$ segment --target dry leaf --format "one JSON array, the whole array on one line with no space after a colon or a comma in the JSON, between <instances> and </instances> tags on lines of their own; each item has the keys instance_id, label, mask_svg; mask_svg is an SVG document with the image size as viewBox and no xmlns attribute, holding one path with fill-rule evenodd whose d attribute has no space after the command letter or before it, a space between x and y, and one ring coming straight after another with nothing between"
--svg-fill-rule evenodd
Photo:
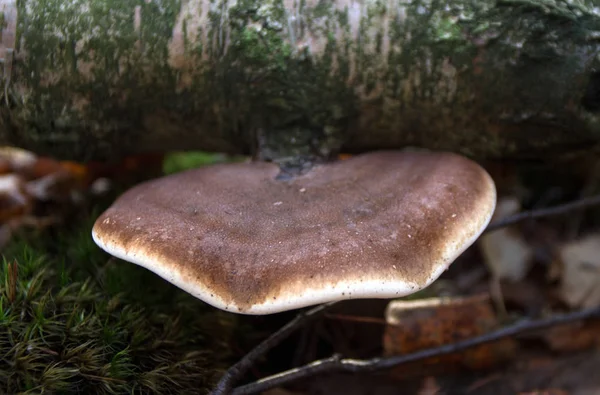
<instances>
[{"instance_id":1,"label":"dry leaf","mask_svg":"<svg viewBox=\"0 0 600 395\"><path fill-rule=\"evenodd\" d=\"M489 233L482 236L478 242L487 265L495 278L502 280L508 280L514 282L524 279L532 264L534 253L533 247L526 242L520 232L515 227L506 227ZM492 221L498 220L514 214L521 210L519 201L515 198L502 198L498 202Z\"/></svg>"},{"instance_id":2,"label":"dry leaf","mask_svg":"<svg viewBox=\"0 0 600 395\"><path fill-rule=\"evenodd\" d=\"M87 174L86 167L72 162L62 162L46 157L38 157L31 152L12 147L1 146L0 151L0 248L8 243L14 230L24 226L33 227L43 227L56 222L57 218L53 213L44 212L52 209L53 206L46 206L38 204L44 202L73 204L83 196L84 180ZM45 206L44 210L37 209Z\"/></svg>"},{"instance_id":3,"label":"dry leaf","mask_svg":"<svg viewBox=\"0 0 600 395\"><path fill-rule=\"evenodd\" d=\"M551 350L563 352L572 352L585 350L600 344L600 320L595 319L582 322L576 322L547 329L543 334L543 338L549 346Z\"/></svg>"},{"instance_id":4,"label":"dry leaf","mask_svg":"<svg viewBox=\"0 0 600 395\"><path fill-rule=\"evenodd\" d=\"M413 301L405 301L399 300L390 302L386 311L386 320L387 324L384 333L383 344L385 355L403 355L425 349L452 343L481 335L497 328L498 325L494 311L487 295L450 298L436 298ZM490 367L511 357L514 351L514 340L506 339L497 342L486 344L457 353L428 359L419 364L419 366L427 365L428 369L433 365L442 365L444 371L462 367L477 369ZM395 370L396 375L411 373L406 364Z\"/></svg>"},{"instance_id":5,"label":"dry leaf","mask_svg":"<svg viewBox=\"0 0 600 395\"><path fill-rule=\"evenodd\" d=\"M24 215L30 210L31 204L30 198L25 191L25 186L23 181L19 176L12 174L7 174L3 175L0 175L0 223L4 223L18 216Z\"/></svg>"},{"instance_id":6,"label":"dry leaf","mask_svg":"<svg viewBox=\"0 0 600 395\"><path fill-rule=\"evenodd\" d=\"M561 275L560 296L563 301L573 308L590 308L600 305L600 235L594 234L579 240L574 241L561 246L558 252L562 270Z\"/></svg>"},{"instance_id":7,"label":"dry leaf","mask_svg":"<svg viewBox=\"0 0 600 395\"><path fill-rule=\"evenodd\" d=\"M164 158L164 154L148 153L129 156L120 161L114 162L106 162L94 161L87 163L86 170L85 185L91 185L96 179L103 178L109 179L117 183L128 183L145 180L150 177L162 175L162 166Z\"/></svg>"},{"instance_id":8,"label":"dry leaf","mask_svg":"<svg viewBox=\"0 0 600 395\"><path fill-rule=\"evenodd\" d=\"M12 169L12 168L9 162L6 160L2 158L0 158L0 175L8 174L11 173Z\"/></svg>"},{"instance_id":9,"label":"dry leaf","mask_svg":"<svg viewBox=\"0 0 600 395\"><path fill-rule=\"evenodd\" d=\"M5 166L9 168L8 172L21 173L28 170L34 165L37 160L37 156L33 153L19 148L7 146L0 146L0 160Z\"/></svg>"},{"instance_id":10,"label":"dry leaf","mask_svg":"<svg viewBox=\"0 0 600 395\"><path fill-rule=\"evenodd\" d=\"M39 179L47 176L63 172L64 169L60 162L51 158L45 157L38 157L36 161L28 168L24 172L29 180Z\"/></svg>"}]
</instances>

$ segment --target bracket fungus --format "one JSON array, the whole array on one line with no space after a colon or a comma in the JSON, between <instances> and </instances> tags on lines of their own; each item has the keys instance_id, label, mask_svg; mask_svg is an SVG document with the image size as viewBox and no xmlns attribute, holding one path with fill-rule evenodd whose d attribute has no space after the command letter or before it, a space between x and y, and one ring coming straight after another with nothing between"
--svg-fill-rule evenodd
<instances>
[{"instance_id":1,"label":"bracket fungus","mask_svg":"<svg viewBox=\"0 0 600 395\"><path fill-rule=\"evenodd\" d=\"M275 163L257 162L221 164L185 171L140 184L121 195L97 220L92 231L95 242L107 252L121 259L143 266L196 297L218 308L242 314L269 314L336 300L359 298L392 298L404 296L425 288L441 275L456 258L479 237L489 222L496 204L496 188L489 174L475 162L452 153L403 151L379 151L355 156L348 159L314 166L308 173L285 180L278 179L279 168Z\"/></svg>"}]
</instances>

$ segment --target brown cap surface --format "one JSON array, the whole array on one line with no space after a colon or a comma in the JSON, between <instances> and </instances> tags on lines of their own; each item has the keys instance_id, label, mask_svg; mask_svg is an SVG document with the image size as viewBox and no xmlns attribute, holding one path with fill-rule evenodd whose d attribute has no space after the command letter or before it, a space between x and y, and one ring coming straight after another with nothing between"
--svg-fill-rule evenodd
<instances>
[{"instance_id":1,"label":"brown cap surface","mask_svg":"<svg viewBox=\"0 0 600 395\"><path fill-rule=\"evenodd\" d=\"M124 194L98 219L92 232L95 242L112 255L145 267L186 291L218 308L245 314L268 314L334 300L357 298L395 298L418 291L437 279L453 260L475 241L487 225L495 208L496 194L493 180L479 165L465 158L449 153L384 151L359 155L346 160L315 167L308 173L288 181L274 180L279 171L276 164L261 162L216 165L182 172L138 185Z\"/></svg>"}]
</instances>

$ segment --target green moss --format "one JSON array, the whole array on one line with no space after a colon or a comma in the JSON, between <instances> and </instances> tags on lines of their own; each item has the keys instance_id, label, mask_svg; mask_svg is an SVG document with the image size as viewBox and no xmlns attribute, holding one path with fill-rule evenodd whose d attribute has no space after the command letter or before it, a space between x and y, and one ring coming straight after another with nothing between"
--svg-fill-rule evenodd
<instances>
[{"instance_id":1,"label":"green moss","mask_svg":"<svg viewBox=\"0 0 600 395\"><path fill-rule=\"evenodd\" d=\"M197 394L205 392L214 383L217 373L237 359L231 352L229 344L238 329L235 316L213 309L141 267L113 259L96 247L90 236L93 215L86 223L63 229L23 235L4 251L0 274L0 386L5 393L59 393L108 394L151 393Z\"/></svg>"},{"instance_id":2,"label":"green moss","mask_svg":"<svg viewBox=\"0 0 600 395\"><path fill-rule=\"evenodd\" d=\"M222 60L223 70L227 70L225 86L233 80L250 81L246 89L236 92L240 109L246 110L250 118L248 125L256 130L262 158L279 162L284 167L299 167L316 157L326 157L335 152L340 144L338 134L346 120L353 95L340 74L333 73L332 66L337 45L334 35L329 35L325 54L318 58L313 58L295 43L292 32L288 41L282 31L293 30L281 0L270 0L261 2L241 1L229 10L231 43L226 56ZM307 13L306 28L318 28L313 24L314 19L331 16L334 7L326 2L322 2Z\"/></svg>"},{"instance_id":3,"label":"green moss","mask_svg":"<svg viewBox=\"0 0 600 395\"><path fill-rule=\"evenodd\" d=\"M87 159L86 150L100 139L127 129L139 129L141 120L135 116L148 102L151 92L175 85L175 76L167 64L168 52L167 48L180 4L180 0L163 0L159 2L132 0L115 1L109 0L92 2L79 0L68 2L53 0L41 2L24 0L18 2L17 51L26 51L28 56L21 61L12 78L20 81L28 88L20 93L20 102L13 103L12 119L21 123L17 127L23 128L28 138L43 146L54 143L60 155ZM134 11L138 6L144 22L136 32L134 21ZM153 74L158 83L147 91L144 75ZM111 143L94 148L100 152L115 149ZM121 117L123 102L129 102L128 117ZM72 132L80 127L89 133L79 135ZM70 155L61 151L63 145L65 150L77 150Z\"/></svg>"},{"instance_id":4,"label":"green moss","mask_svg":"<svg viewBox=\"0 0 600 395\"><path fill-rule=\"evenodd\" d=\"M598 66L588 60L600 22L593 1L470 0L401 2L391 8L386 0L345 7L330 1L241 0L234 2L215 0L201 4L211 9L200 11L179 0L144 0L50 1L20 0L18 4L18 67L13 67L11 79L20 83L9 87L10 110L2 113L6 128L0 128L0 140L63 157L84 159L114 157L142 150L197 149L246 154L282 161L332 157L339 149L356 152L413 145L483 157L509 156L563 150L597 139L599 119L594 112L565 110L565 103L579 103L589 76ZM580 132L532 139L531 126L543 122L522 120L532 114L541 114L559 125L572 126ZM168 58L173 29L182 17L183 49L180 57ZM508 132L497 133L497 125L517 125ZM134 22L136 9L141 15L139 29ZM547 96L547 86L553 86L553 95ZM208 12L208 20L197 19Z\"/></svg>"},{"instance_id":5,"label":"green moss","mask_svg":"<svg viewBox=\"0 0 600 395\"><path fill-rule=\"evenodd\" d=\"M170 174L185 170L196 168L207 165L228 162L245 160L245 157L231 157L221 154L210 153L199 151L193 151L189 152L172 152L166 155L163 164L163 172L166 174Z\"/></svg>"}]
</instances>

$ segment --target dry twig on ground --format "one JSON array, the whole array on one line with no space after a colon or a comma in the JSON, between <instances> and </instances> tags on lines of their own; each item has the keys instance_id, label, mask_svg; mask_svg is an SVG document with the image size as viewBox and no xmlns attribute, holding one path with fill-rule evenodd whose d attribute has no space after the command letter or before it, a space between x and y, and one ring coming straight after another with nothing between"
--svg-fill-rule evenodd
<instances>
[{"instance_id":1,"label":"dry twig on ground","mask_svg":"<svg viewBox=\"0 0 600 395\"><path fill-rule=\"evenodd\" d=\"M258 393L272 388L287 384L300 379L323 373L342 372L350 372L354 373L371 372L388 369L399 365L465 350L483 344L531 331L543 329L580 320L596 317L600 317L600 307L559 315L536 320L525 319L492 332L459 342L428 349L409 354L384 358L375 358L367 360L344 359L337 355L310 363L306 365L286 371L234 389L232 394L239 395Z\"/></svg>"},{"instance_id":2,"label":"dry twig on ground","mask_svg":"<svg viewBox=\"0 0 600 395\"><path fill-rule=\"evenodd\" d=\"M267 353L271 349L291 335L294 331L307 324L312 320L316 318L327 309L336 303L334 302L317 306L309 310L302 312L295 318L261 343L244 356L240 361L227 370L211 394L214 395L220 395L229 394L233 385L253 364L258 359Z\"/></svg>"},{"instance_id":3,"label":"dry twig on ground","mask_svg":"<svg viewBox=\"0 0 600 395\"><path fill-rule=\"evenodd\" d=\"M564 204L551 207L521 212L492 223L486 228L485 233L490 232L505 227L513 225L526 220L567 214L568 213L577 210L581 210L593 206L600 205L600 194L580 199Z\"/></svg>"},{"instance_id":4,"label":"dry twig on ground","mask_svg":"<svg viewBox=\"0 0 600 395\"><path fill-rule=\"evenodd\" d=\"M296 318L261 343L228 370L220 380L212 394L219 395L232 393L238 395L256 393L320 373L339 371L354 372L369 372L391 368L398 365L464 350L484 343L488 343L528 331L537 330L592 317L600 316L600 308L594 308L537 320L525 319L514 324L477 337L451 344L424 350L410 354L385 358L376 358L368 360L344 359L337 355L324 359L262 379L256 382L232 389L236 381L260 358L299 328L317 317L334 303L329 303L314 308L299 314ZM561 215L600 204L600 194L552 207L522 212L491 223L484 232L488 232L512 225L526 220Z\"/></svg>"}]
</instances>

